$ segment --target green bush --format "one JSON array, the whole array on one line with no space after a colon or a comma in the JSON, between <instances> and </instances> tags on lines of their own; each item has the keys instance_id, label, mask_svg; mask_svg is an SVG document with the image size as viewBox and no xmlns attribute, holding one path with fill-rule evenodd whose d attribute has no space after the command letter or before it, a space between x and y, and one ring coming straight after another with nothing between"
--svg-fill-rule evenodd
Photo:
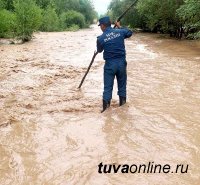
<instances>
[{"instance_id":1,"label":"green bush","mask_svg":"<svg viewBox=\"0 0 200 185\"><path fill-rule=\"evenodd\" d=\"M0 1L0 10L4 9L5 7L5 3L1 0Z\"/></svg>"},{"instance_id":2,"label":"green bush","mask_svg":"<svg viewBox=\"0 0 200 185\"><path fill-rule=\"evenodd\" d=\"M193 33L188 34L187 37L189 39L200 39L200 30L199 32Z\"/></svg>"},{"instance_id":3,"label":"green bush","mask_svg":"<svg viewBox=\"0 0 200 185\"><path fill-rule=\"evenodd\" d=\"M141 28L146 31L150 31L162 33L168 33L172 36L180 39L183 35L187 38L198 39L200 34L200 0L168 0L164 1L156 0L138 0L137 4L131 9L123 19L123 23L132 27L137 27ZM114 20L127 8L127 5L131 4L134 0L112 0L109 6L109 10L108 12Z\"/></svg>"},{"instance_id":4,"label":"green bush","mask_svg":"<svg viewBox=\"0 0 200 185\"><path fill-rule=\"evenodd\" d=\"M95 12L92 4L90 0L79 0L79 9L77 9L79 12L83 14L85 18L85 22L88 24L94 23L93 22L94 18L99 16L95 13Z\"/></svg>"},{"instance_id":5,"label":"green bush","mask_svg":"<svg viewBox=\"0 0 200 185\"><path fill-rule=\"evenodd\" d=\"M68 29L67 27L66 31L78 31L80 29L78 25L72 24L74 25L71 25Z\"/></svg>"},{"instance_id":6,"label":"green bush","mask_svg":"<svg viewBox=\"0 0 200 185\"><path fill-rule=\"evenodd\" d=\"M37 6L33 0L15 0L14 3L16 18L16 29L15 36L17 36L17 38L22 40L23 42L31 40L33 32L38 30L42 22L42 17L41 12L42 10Z\"/></svg>"},{"instance_id":7,"label":"green bush","mask_svg":"<svg viewBox=\"0 0 200 185\"><path fill-rule=\"evenodd\" d=\"M0 0L0 8L2 4L3 6L3 8L7 10L12 11L14 10L13 1L14 0Z\"/></svg>"},{"instance_id":8,"label":"green bush","mask_svg":"<svg viewBox=\"0 0 200 185\"><path fill-rule=\"evenodd\" d=\"M200 1L198 0L186 0L184 1L185 3L177 10L177 14L184 23L184 27L188 35L186 36L189 38L196 39L200 38Z\"/></svg>"},{"instance_id":9,"label":"green bush","mask_svg":"<svg viewBox=\"0 0 200 185\"><path fill-rule=\"evenodd\" d=\"M162 1L162 2L159 0L140 0L137 5L137 10L138 8L139 13L145 17L146 26L151 29L151 30L156 32L159 31L164 32L162 33L167 33L171 31L173 32L177 30L180 26L181 27L179 18L176 15L176 10L183 4L182 0L179 1L175 0Z\"/></svg>"},{"instance_id":10,"label":"green bush","mask_svg":"<svg viewBox=\"0 0 200 185\"><path fill-rule=\"evenodd\" d=\"M61 25L62 29L66 29L72 27L72 25L77 25L81 28L85 27L86 23L85 25L85 18L81 13L71 10L69 11L65 12L67 13L62 13L60 18L61 22Z\"/></svg>"},{"instance_id":11,"label":"green bush","mask_svg":"<svg viewBox=\"0 0 200 185\"><path fill-rule=\"evenodd\" d=\"M0 37L10 37L12 36L12 32L14 27L15 20L15 16L12 12L5 10L0 10Z\"/></svg>"},{"instance_id":12,"label":"green bush","mask_svg":"<svg viewBox=\"0 0 200 185\"><path fill-rule=\"evenodd\" d=\"M41 27L41 29L39 30L44 31L58 31L59 29L59 20L58 16L55 11L55 9L50 6L48 6L46 10L44 10L43 14L43 18L41 19L43 19Z\"/></svg>"}]
</instances>

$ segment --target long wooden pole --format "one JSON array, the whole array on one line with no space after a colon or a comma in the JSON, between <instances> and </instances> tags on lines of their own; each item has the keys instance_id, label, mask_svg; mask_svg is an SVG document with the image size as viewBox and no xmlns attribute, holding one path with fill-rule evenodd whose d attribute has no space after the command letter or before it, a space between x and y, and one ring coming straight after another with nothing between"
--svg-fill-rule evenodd
<instances>
[{"instance_id":1,"label":"long wooden pole","mask_svg":"<svg viewBox=\"0 0 200 185\"><path fill-rule=\"evenodd\" d=\"M98 53L98 52L95 51L91 61L87 70L83 78L82 79L80 84L78 88L80 89L89 71L93 63L95 58Z\"/></svg>"}]
</instances>

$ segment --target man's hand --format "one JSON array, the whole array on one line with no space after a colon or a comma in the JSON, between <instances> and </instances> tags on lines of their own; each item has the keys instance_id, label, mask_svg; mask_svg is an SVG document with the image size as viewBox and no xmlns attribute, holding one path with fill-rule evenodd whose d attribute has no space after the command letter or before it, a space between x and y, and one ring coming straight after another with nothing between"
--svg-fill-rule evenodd
<instances>
[{"instance_id":1,"label":"man's hand","mask_svg":"<svg viewBox=\"0 0 200 185\"><path fill-rule=\"evenodd\" d=\"M117 22L116 20L115 24L117 28L121 28L120 22Z\"/></svg>"}]
</instances>

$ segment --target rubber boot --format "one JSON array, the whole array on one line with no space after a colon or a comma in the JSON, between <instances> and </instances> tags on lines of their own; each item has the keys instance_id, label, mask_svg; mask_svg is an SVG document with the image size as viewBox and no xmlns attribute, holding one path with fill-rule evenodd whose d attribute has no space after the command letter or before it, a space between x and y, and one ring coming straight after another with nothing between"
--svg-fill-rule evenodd
<instances>
[{"instance_id":1,"label":"rubber boot","mask_svg":"<svg viewBox=\"0 0 200 185\"><path fill-rule=\"evenodd\" d=\"M108 108L110 107L110 101L107 101L103 100L103 110L100 112L102 113Z\"/></svg>"},{"instance_id":2,"label":"rubber boot","mask_svg":"<svg viewBox=\"0 0 200 185\"><path fill-rule=\"evenodd\" d=\"M126 102L126 97L121 97L120 95L119 100L119 106L121 106L125 104Z\"/></svg>"}]
</instances>

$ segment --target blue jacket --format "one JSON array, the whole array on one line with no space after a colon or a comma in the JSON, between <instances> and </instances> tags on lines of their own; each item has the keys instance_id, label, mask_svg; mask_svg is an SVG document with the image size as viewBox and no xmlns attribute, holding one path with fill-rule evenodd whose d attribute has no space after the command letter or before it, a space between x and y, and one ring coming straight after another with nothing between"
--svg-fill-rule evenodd
<instances>
[{"instance_id":1,"label":"blue jacket","mask_svg":"<svg viewBox=\"0 0 200 185\"><path fill-rule=\"evenodd\" d=\"M121 59L119 58L125 59L126 57L126 53L125 48L124 39L131 37L132 35L133 34L131 30L125 28L119 29L115 29L111 27L107 27L106 29L101 36L97 37L97 50L99 53L103 51L104 50L103 56L104 60L108 61L116 59Z\"/></svg>"}]
</instances>

